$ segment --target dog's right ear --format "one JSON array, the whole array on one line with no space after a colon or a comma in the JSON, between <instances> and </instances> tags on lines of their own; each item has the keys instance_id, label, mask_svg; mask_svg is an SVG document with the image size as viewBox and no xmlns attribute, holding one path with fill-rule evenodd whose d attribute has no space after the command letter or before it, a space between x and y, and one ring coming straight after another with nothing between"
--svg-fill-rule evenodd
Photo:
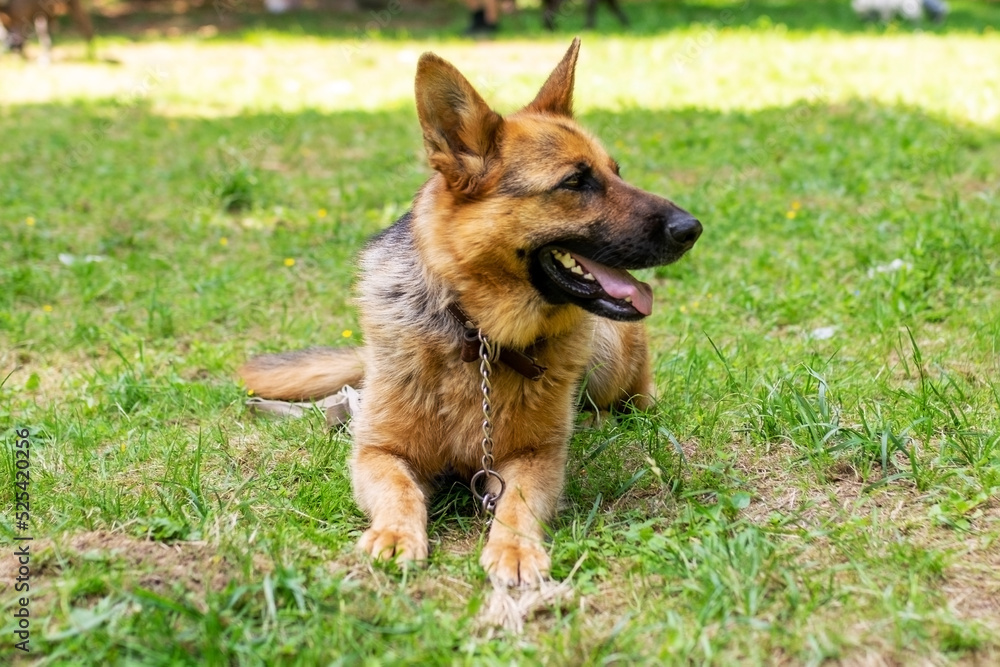
<instances>
[{"instance_id":1,"label":"dog's right ear","mask_svg":"<svg viewBox=\"0 0 1000 667\"><path fill-rule=\"evenodd\" d=\"M575 70L580 48L580 38L576 37L573 41L563 58L551 74L535 98L526 108L531 111L572 117L573 94L575 74Z\"/></svg>"},{"instance_id":2,"label":"dog's right ear","mask_svg":"<svg viewBox=\"0 0 1000 667\"><path fill-rule=\"evenodd\" d=\"M430 165L444 176L452 191L466 195L474 195L498 158L500 134L503 126L503 118L489 107L460 72L448 62L431 53L424 53L418 63L415 86L417 109Z\"/></svg>"}]
</instances>

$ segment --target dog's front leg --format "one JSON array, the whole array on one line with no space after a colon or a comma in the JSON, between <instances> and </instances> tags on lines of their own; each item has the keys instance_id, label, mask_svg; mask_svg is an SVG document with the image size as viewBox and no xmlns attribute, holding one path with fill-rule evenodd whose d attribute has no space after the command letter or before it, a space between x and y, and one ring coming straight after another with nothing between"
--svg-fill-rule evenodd
<instances>
[{"instance_id":1,"label":"dog's front leg","mask_svg":"<svg viewBox=\"0 0 1000 667\"><path fill-rule=\"evenodd\" d=\"M428 552L427 527L427 489L407 460L390 449L370 445L357 447L352 463L352 479L357 502L371 519L372 525L360 538L357 548L378 560L419 561L426 559Z\"/></svg>"},{"instance_id":2,"label":"dog's front leg","mask_svg":"<svg viewBox=\"0 0 1000 667\"><path fill-rule=\"evenodd\" d=\"M505 491L497 505L488 540L482 552L481 563L496 586L536 585L548 576L551 560L544 546L544 527L554 514L563 487L566 458L565 447L554 446L540 448L527 455L509 460L497 467L506 482ZM499 484L490 484L490 490L495 493L499 490Z\"/></svg>"}]
</instances>

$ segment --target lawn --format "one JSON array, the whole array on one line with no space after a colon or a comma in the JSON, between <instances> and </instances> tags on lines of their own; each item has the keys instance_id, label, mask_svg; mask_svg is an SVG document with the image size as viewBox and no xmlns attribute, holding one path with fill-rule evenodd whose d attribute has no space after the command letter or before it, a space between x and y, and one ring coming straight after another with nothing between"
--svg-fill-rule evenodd
<instances>
[{"instance_id":1,"label":"lawn","mask_svg":"<svg viewBox=\"0 0 1000 667\"><path fill-rule=\"evenodd\" d=\"M576 93L578 119L606 143L630 182L673 199L704 222L705 234L683 262L641 275L655 286L650 326L660 403L654 411L580 428L572 441L564 507L552 527L553 577L567 583L546 596L515 594L525 624L519 633L490 623L495 597L477 561L485 530L464 487L445 488L431 509L429 565L409 572L373 565L351 551L366 522L350 497L348 433L329 430L318 413L290 422L252 417L234 369L251 354L316 345L357 345L364 341L351 300L354 258L366 238L398 218L428 175L411 96L418 54L430 49L455 62L501 112L526 103L582 25L582 7L567 12L554 36L540 31L537 9L522 9L494 42L462 42L463 9L446 5L391 13L376 31L369 13L303 12L279 17L206 6L175 15L176 4L99 17L95 61L65 24L50 67L0 56L0 432L4 444L0 480L0 657L28 664L818 664L996 664L1000 659L1000 43L1000 4L956 1L944 26L863 25L842 2L626 2L636 28L624 32L605 11L596 31L584 33ZM30 535L30 592L16 592L17 549ZM18 611L29 596L30 654L15 649ZM28 431L30 484L18 488L19 442ZM19 528L15 501L28 488L31 520Z\"/></svg>"}]
</instances>

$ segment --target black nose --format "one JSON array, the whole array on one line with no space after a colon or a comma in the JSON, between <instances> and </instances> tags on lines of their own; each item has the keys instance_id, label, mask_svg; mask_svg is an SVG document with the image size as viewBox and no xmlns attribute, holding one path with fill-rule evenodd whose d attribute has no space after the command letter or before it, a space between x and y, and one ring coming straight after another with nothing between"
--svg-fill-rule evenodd
<instances>
[{"instance_id":1,"label":"black nose","mask_svg":"<svg viewBox=\"0 0 1000 667\"><path fill-rule=\"evenodd\" d=\"M671 238L679 244L691 247L700 236L702 232L702 226L700 222L688 213L684 212L680 212L671 217L667 225L668 232Z\"/></svg>"}]
</instances>

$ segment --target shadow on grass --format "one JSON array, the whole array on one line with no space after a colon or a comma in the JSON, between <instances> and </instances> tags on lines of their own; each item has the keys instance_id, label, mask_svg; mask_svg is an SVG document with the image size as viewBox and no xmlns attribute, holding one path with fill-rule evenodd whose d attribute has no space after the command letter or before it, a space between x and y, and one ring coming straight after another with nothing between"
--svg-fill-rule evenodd
<instances>
[{"instance_id":1,"label":"shadow on grass","mask_svg":"<svg viewBox=\"0 0 1000 667\"><path fill-rule=\"evenodd\" d=\"M353 3L333 0L318 3L318 7L273 15L243 0L201 0L193 3L153 0L149 2L120 3L99 9L93 17L98 35L138 41L194 35L207 39L253 41L263 34L342 39L365 39L376 34L383 40L460 39L469 17L463 4L451 1L426 4L387 2L379 9L357 9ZM937 34L960 33L980 33L1000 25L1000 5L994 2L956 0L947 19L943 24L895 22L889 25L862 21L853 13L847 0L820 0L816 2L793 2L788 0L732 1L718 3L658 0L629 0L624 5L632 25L623 28L607 10L598 12L597 32L627 36L649 36L701 26L713 29L789 30L799 32L820 32L881 34L925 31ZM584 5L582 0L567 0L562 9L555 33L543 30L539 8L525 8L503 18L499 40L558 35L561 39L584 30ZM64 29L68 27L67 16L62 19Z\"/></svg>"}]
</instances>

